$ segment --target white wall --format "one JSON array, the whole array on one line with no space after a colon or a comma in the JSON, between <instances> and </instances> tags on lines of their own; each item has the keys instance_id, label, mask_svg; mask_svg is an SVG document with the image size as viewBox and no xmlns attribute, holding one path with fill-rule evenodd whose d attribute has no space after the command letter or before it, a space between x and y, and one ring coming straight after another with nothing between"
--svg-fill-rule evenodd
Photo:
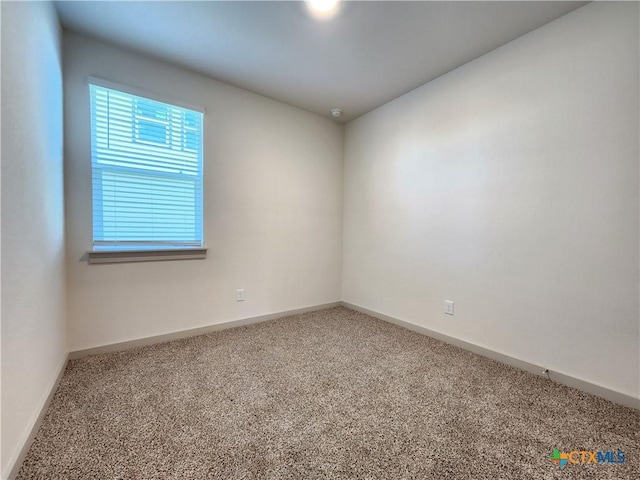
<instances>
[{"instance_id":1,"label":"white wall","mask_svg":"<svg viewBox=\"0 0 640 480\"><path fill-rule=\"evenodd\" d=\"M78 35L64 33L65 114L65 162L67 210L68 299L70 351L271 313L338 301L341 294L343 127L329 120L255 94L211 80L203 76ZM91 204L89 98L86 77L92 75L205 108L205 243L209 248L207 260L99 265L89 265L81 259L92 243ZM245 288L246 301L235 302L235 289Z\"/></svg>"},{"instance_id":2,"label":"white wall","mask_svg":"<svg viewBox=\"0 0 640 480\"><path fill-rule=\"evenodd\" d=\"M343 300L639 398L639 99L638 3L592 3L375 110L348 125L345 140L345 184ZM455 300L455 317L443 315L443 300Z\"/></svg>"},{"instance_id":3,"label":"white wall","mask_svg":"<svg viewBox=\"0 0 640 480\"><path fill-rule=\"evenodd\" d=\"M2 296L1 300L2 320L2 478L6 478L28 436L66 357L64 231L62 143L62 84L60 30L54 8L48 3L2 3L1 100L2 190Z\"/></svg>"}]
</instances>

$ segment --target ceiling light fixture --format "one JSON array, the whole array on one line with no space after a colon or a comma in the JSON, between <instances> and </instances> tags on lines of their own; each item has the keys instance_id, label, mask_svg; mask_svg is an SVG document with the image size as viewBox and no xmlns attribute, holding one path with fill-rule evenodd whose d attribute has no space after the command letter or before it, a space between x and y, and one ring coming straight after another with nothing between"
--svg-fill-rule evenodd
<instances>
[{"instance_id":1,"label":"ceiling light fixture","mask_svg":"<svg viewBox=\"0 0 640 480\"><path fill-rule=\"evenodd\" d=\"M340 0L306 0L307 5L311 11L314 16L322 19L332 17L337 11Z\"/></svg>"},{"instance_id":2,"label":"ceiling light fixture","mask_svg":"<svg viewBox=\"0 0 640 480\"><path fill-rule=\"evenodd\" d=\"M341 116L342 112L342 110L338 108L334 108L330 110L332 117L337 118Z\"/></svg>"}]
</instances>

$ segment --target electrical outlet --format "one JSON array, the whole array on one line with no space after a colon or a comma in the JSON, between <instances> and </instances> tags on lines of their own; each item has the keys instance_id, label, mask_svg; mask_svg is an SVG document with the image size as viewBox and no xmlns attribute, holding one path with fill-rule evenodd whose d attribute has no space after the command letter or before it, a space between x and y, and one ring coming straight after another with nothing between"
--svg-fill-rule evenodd
<instances>
[{"instance_id":1,"label":"electrical outlet","mask_svg":"<svg viewBox=\"0 0 640 480\"><path fill-rule=\"evenodd\" d=\"M245 299L245 293L244 289L239 289L237 290L236 291L236 301L244 301Z\"/></svg>"},{"instance_id":2,"label":"electrical outlet","mask_svg":"<svg viewBox=\"0 0 640 480\"><path fill-rule=\"evenodd\" d=\"M445 300L444 303L444 313L450 315L454 315L454 302L449 300Z\"/></svg>"}]
</instances>

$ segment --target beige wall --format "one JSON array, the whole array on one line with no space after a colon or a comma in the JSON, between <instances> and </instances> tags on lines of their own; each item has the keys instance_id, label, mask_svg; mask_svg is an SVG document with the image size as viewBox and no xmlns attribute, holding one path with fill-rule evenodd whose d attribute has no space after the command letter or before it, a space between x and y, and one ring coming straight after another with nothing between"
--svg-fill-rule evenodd
<instances>
[{"instance_id":1,"label":"beige wall","mask_svg":"<svg viewBox=\"0 0 640 480\"><path fill-rule=\"evenodd\" d=\"M345 180L343 300L639 398L639 100L638 3L592 3L401 97L348 124L345 139ZM443 315L443 300L455 300L455 316Z\"/></svg>"},{"instance_id":2,"label":"beige wall","mask_svg":"<svg viewBox=\"0 0 640 480\"><path fill-rule=\"evenodd\" d=\"M66 355L64 229L63 203L62 126L62 90L60 29L52 5L48 3L2 3L1 77L2 147L1 169L2 239L1 256L2 370L1 374L2 422L2 478L6 478L30 432L55 381Z\"/></svg>"},{"instance_id":3,"label":"beige wall","mask_svg":"<svg viewBox=\"0 0 640 480\"><path fill-rule=\"evenodd\" d=\"M231 320L316 305L340 300L342 224L343 127L329 120L170 65L73 34L64 34L65 116L65 154L68 274L68 304L70 351L218 323ZM205 162L205 195L204 208L205 242L209 249L207 260L100 265L88 265L82 258L92 245L91 206L89 99L86 77L91 75L206 108L204 134ZM246 301L235 302L235 289L245 288Z\"/></svg>"}]
</instances>

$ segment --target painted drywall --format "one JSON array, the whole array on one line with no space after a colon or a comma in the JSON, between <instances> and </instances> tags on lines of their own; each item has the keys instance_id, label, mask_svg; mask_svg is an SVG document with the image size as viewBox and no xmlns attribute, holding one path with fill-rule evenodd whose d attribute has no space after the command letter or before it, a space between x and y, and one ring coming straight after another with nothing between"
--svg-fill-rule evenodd
<instances>
[{"instance_id":1,"label":"painted drywall","mask_svg":"<svg viewBox=\"0 0 640 480\"><path fill-rule=\"evenodd\" d=\"M341 300L343 137L343 126L322 117L176 67L72 33L64 33L65 120L65 152L69 338L71 351ZM205 109L204 126L204 225L207 260L90 265L83 258L92 245L89 112L87 76L94 76ZM236 303L235 290L245 288L246 301Z\"/></svg>"},{"instance_id":2,"label":"painted drywall","mask_svg":"<svg viewBox=\"0 0 640 480\"><path fill-rule=\"evenodd\" d=\"M1 110L2 122L1 145L2 244L1 295L2 325L2 463L2 479L7 477L29 435L66 358L65 281L63 184L63 139L61 49L61 32L52 4L43 2L2 2L1 47Z\"/></svg>"},{"instance_id":3,"label":"painted drywall","mask_svg":"<svg viewBox=\"0 0 640 480\"><path fill-rule=\"evenodd\" d=\"M638 3L596 2L579 9L385 105L348 124L345 135L345 163L343 300L516 358L639 398L639 98ZM444 299L455 301L454 317L443 313Z\"/></svg>"}]
</instances>

